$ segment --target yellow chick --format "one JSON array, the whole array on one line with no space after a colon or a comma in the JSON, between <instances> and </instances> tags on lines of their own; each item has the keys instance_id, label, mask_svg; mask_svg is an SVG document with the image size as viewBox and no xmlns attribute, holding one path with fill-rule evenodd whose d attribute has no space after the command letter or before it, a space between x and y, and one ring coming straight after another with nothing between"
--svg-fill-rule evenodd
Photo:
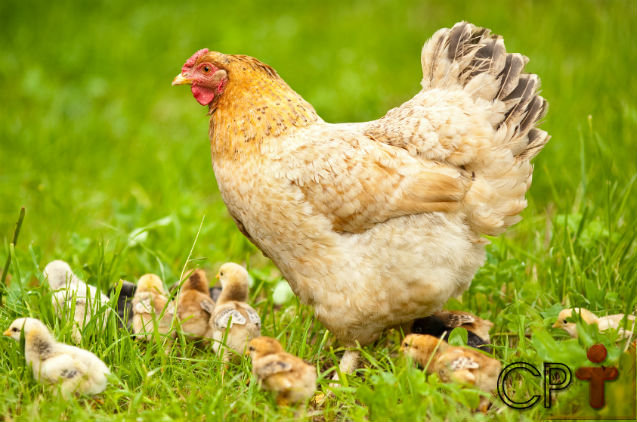
<instances>
[{"instance_id":1,"label":"yellow chick","mask_svg":"<svg viewBox=\"0 0 637 422\"><path fill-rule=\"evenodd\" d=\"M209 284L204 271L197 268L183 285L180 292L177 307L177 315L181 322L182 329L187 335L195 337L204 337L208 331L209 325L209 321L214 311L215 304L210 296L209 289Z\"/></svg>"},{"instance_id":2,"label":"yellow chick","mask_svg":"<svg viewBox=\"0 0 637 422\"><path fill-rule=\"evenodd\" d=\"M45 325L40 321L34 318L17 318L3 334L19 342L23 331L25 339L25 357L27 362L32 368L35 379L42 383L59 385L62 396L67 397L73 393L87 394L91 395L101 393L106 388L107 380L110 370L96 355L88 351L62 343L58 343Z\"/></svg>"},{"instance_id":3,"label":"yellow chick","mask_svg":"<svg viewBox=\"0 0 637 422\"><path fill-rule=\"evenodd\" d=\"M577 327L575 322L571 320L575 315L580 315L583 321L588 324L596 324L601 332L611 329L618 330L621 339L632 337L635 324L635 315L616 314L602 317L599 317L587 309L581 308L564 308L559 314L557 320L553 325L554 328L563 328L571 337L576 338L578 337ZM624 318L628 318L630 330L619 328Z\"/></svg>"},{"instance_id":4,"label":"yellow chick","mask_svg":"<svg viewBox=\"0 0 637 422\"><path fill-rule=\"evenodd\" d=\"M413 323L411 329L411 333L418 334L428 334L446 340L453 329L459 327L466 329L468 333L468 340L467 345L484 350L490 353L491 349L486 345L490 343L490 331L494 324L490 321L479 317L468 312L441 310L427 317L416 319Z\"/></svg>"},{"instance_id":5,"label":"yellow chick","mask_svg":"<svg viewBox=\"0 0 637 422\"><path fill-rule=\"evenodd\" d=\"M249 291L249 275L245 268L235 263L227 263L222 265L216 277L221 281L222 291L218 299L209 322L209 330L207 337L213 338L213 349L217 354L222 343L239 355L243 354L250 340L260 335L261 320L256 311L246 303ZM229 359L228 354L224 353L224 361Z\"/></svg>"},{"instance_id":6,"label":"yellow chick","mask_svg":"<svg viewBox=\"0 0 637 422\"><path fill-rule=\"evenodd\" d=\"M252 371L257 377L262 387L277 394L276 401L278 405L286 405L304 402L310 398L316 390L317 373L316 368L297 357L286 352L278 341L269 337L258 337L251 340L247 348L252 360Z\"/></svg>"},{"instance_id":7,"label":"yellow chick","mask_svg":"<svg viewBox=\"0 0 637 422\"><path fill-rule=\"evenodd\" d=\"M501 363L497 360L489 357L482 353L470 348L452 346L440 339L429 335L410 334L404 338L401 348L402 352L426 369L427 373L436 373L443 382L454 381L474 386L488 393L493 393L497 387L497 381L501 368ZM488 409L488 399L482 398L479 409L484 410Z\"/></svg>"},{"instance_id":8,"label":"yellow chick","mask_svg":"<svg viewBox=\"0 0 637 422\"><path fill-rule=\"evenodd\" d=\"M132 328L138 339L149 341L154 330L154 320L157 320L157 329L160 334L167 334L171 332L172 321L175 311L173 303L168 300L168 295L160 278L154 274L145 274L139 279L136 291L132 301L133 313Z\"/></svg>"},{"instance_id":9,"label":"yellow chick","mask_svg":"<svg viewBox=\"0 0 637 422\"><path fill-rule=\"evenodd\" d=\"M53 291L52 302L57 315L62 319L66 318L69 312L73 312L72 340L77 344L81 343L82 335L82 330L91 319L92 317L97 315L100 308L107 305L109 301L107 296L98 292L97 288L84 282L75 275L68 263L60 260L55 260L46 265L43 274L46 280ZM105 312L101 326L105 327L106 322L110 309L105 307Z\"/></svg>"}]
</instances>

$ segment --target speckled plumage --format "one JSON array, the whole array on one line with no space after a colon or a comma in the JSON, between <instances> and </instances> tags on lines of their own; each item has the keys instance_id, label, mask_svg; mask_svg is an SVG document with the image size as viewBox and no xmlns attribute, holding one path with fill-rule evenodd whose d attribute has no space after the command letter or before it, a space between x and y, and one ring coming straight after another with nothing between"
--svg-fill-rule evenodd
<instances>
[{"instance_id":1,"label":"speckled plumage","mask_svg":"<svg viewBox=\"0 0 637 422\"><path fill-rule=\"evenodd\" d=\"M149 341L153 336L156 323L158 334L169 334L174 338L174 333L172 329L172 322L175 312L175 307L173 302L169 301L168 294L160 278L154 274L144 274L139 280L132 302L133 317L131 325L137 339Z\"/></svg>"},{"instance_id":2,"label":"speckled plumage","mask_svg":"<svg viewBox=\"0 0 637 422\"><path fill-rule=\"evenodd\" d=\"M249 288L248 282L250 274L241 266L234 263L225 263L221 267L217 276L222 285L222 291L210 316L208 332L205 336L213 339L213 350L217 353L223 344L235 352L235 356L239 356L244 353L248 344L252 339L260 336L261 321L257 312L247 303ZM231 355L224 351L222 354L225 360L231 359Z\"/></svg>"},{"instance_id":3,"label":"speckled plumage","mask_svg":"<svg viewBox=\"0 0 637 422\"><path fill-rule=\"evenodd\" d=\"M91 394L99 394L106 388L107 380L110 370L95 354L83 349L57 342L46 326L39 320L32 318L17 318L3 334L19 342L23 331L25 339L25 357L27 362L32 368L34 378L43 383L59 386L59 392L66 398L72 393Z\"/></svg>"},{"instance_id":4,"label":"speckled plumage","mask_svg":"<svg viewBox=\"0 0 637 422\"><path fill-rule=\"evenodd\" d=\"M530 185L532 169L529 161L549 139L545 132L533 128L546 111L546 102L537 95L538 77L520 73L526 60L522 55L507 55L501 38L462 22L451 29L439 30L422 50L423 88L415 97L378 120L364 123L328 124L268 66L251 57L208 52L200 55L176 78L174 83L206 84L206 79L197 73L204 62L227 72L223 93L218 90L210 105L210 135L213 166L221 195L240 230L276 264L301 300L314 307L318 319L346 345L373 342L384 329L439 310L449 297L463 293L484 260L484 234L496 235L519 220L519 214L526 204L524 195Z\"/></svg>"},{"instance_id":5,"label":"speckled plumage","mask_svg":"<svg viewBox=\"0 0 637 422\"><path fill-rule=\"evenodd\" d=\"M479 389L488 393L492 393L496 390L498 377L501 369L501 363L497 360L471 348L452 346L440 339L429 335L411 334L404 338L401 347L401 351L411 358L429 373L436 373L442 381L447 382L453 381L475 386ZM480 408L484 410L488 407L488 400L482 396Z\"/></svg>"},{"instance_id":6,"label":"speckled plumage","mask_svg":"<svg viewBox=\"0 0 637 422\"><path fill-rule=\"evenodd\" d=\"M278 341L268 337L259 337L252 340L249 345L249 351L252 361L252 371L257 377L262 387L275 393L277 404L284 405L302 403L308 400L316 391L317 377L316 368L296 356L286 353Z\"/></svg>"}]
</instances>

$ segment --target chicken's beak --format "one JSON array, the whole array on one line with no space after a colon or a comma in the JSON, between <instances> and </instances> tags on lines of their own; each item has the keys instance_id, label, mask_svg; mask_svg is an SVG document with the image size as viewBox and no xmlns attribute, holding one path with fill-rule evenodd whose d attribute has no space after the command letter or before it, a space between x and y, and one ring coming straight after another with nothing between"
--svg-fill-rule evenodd
<instances>
[{"instance_id":1,"label":"chicken's beak","mask_svg":"<svg viewBox=\"0 0 637 422\"><path fill-rule=\"evenodd\" d=\"M11 336L11 331L8 329L2 333L4 334L2 335L7 336Z\"/></svg>"},{"instance_id":2,"label":"chicken's beak","mask_svg":"<svg viewBox=\"0 0 637 422\"><path fill-rule=\"evenodd\" d=\"M193 80L186 77L185 77L180 73L174 78L172 82L172 86L178 85L191 84L192 84Z\"/></svg>"}]
</instances>

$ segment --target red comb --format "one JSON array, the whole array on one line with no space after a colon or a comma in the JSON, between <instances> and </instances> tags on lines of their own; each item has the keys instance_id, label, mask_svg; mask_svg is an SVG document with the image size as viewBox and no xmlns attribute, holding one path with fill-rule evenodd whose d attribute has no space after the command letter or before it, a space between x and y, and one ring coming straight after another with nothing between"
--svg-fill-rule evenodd
<instances>
[{"instance_id":1,"label":"red comb","mask_svg":"<svg viewBox=\"0 0 637 422\"><path fill-rule=\"evenodd\" d=\"M189 69L193 67L197 60L203 55L208 53L210 51L206 48L199 50L190 57L185 63L182 68L182 73Z\"/></svg>"}]
</instances>

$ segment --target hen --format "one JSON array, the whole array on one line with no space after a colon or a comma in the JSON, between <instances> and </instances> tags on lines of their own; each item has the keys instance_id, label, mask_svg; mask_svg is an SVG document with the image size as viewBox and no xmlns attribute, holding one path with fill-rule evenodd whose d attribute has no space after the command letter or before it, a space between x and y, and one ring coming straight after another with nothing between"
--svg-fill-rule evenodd
<instances>
[{"instance_id":1,"label":"hen","mask_svg":"<svg viewBox=\"0 0 637 422\"><path fill-rule=\"evenodd\" d=\"M346 346L370 344L386 328L437 312L452 295L462 294L485 259L485 235L497 235L516 222L527 203L524 196L531 183L532 168L530 161L550 139L546 132L535 128L547 110L547 102L537 94L539 78L522 70L529 59L519 54L507 54L502 38L463 21L450 29L440 29L423 47L421 59L423 71L422 89L416 96L374 122L333 124L322 121L310 104L288 86L274 69L252 57L200 50L187 60L172 85L189 84L196 101L209 107L212 163L221 195L239 229L277 265L297 296L305 303L313 305L318 319ZM350 373L354 360L350 354L341 361L341 369Z\"/></svg>"}]
</instances>

